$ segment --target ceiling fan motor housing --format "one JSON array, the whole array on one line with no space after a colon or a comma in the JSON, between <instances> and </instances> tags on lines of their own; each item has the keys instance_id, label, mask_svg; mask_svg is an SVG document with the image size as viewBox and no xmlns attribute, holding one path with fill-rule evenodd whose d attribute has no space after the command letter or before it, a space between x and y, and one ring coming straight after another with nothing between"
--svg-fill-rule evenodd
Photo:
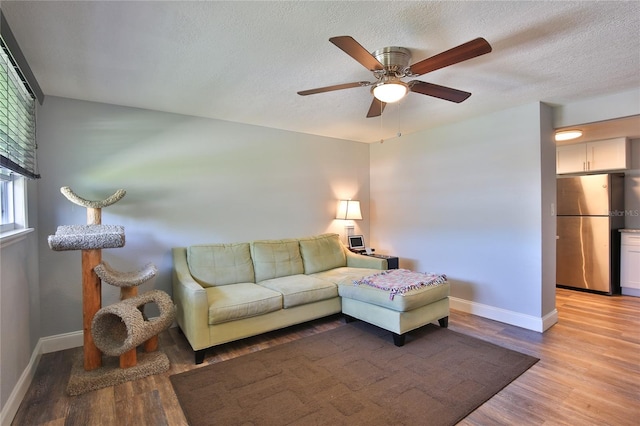
<instances>
[{"instance_id":1,"label":"ceiling fan motor housing","mask_svg":"<svg viewBox=\"0 0 640 426\"><path fill-rule=\"evenodd\" d=\"M395 46L387 47L374 51L372 54L384 67L387 72L391 74L395 74L400 77L404 75L411 59L411 52L406 48Z\"/></svg>"}]
</instances>

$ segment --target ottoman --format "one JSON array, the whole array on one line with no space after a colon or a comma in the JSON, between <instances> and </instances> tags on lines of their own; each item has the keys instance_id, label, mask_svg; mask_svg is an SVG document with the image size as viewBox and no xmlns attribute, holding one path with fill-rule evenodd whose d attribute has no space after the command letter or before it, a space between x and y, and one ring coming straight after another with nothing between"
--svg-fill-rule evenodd
<instances>
[{"instance_id":1,"label":"ottoman","mask_svg":"<svg viewBox=\"0 0 640 426\"><path fill-rule=\"evenodd\" d=\"M370 323L393 333L395 346L404 346L406 333L437 320L441 327L448 327L449 305L449 294L450 286L444 275L423 274L401 269L376 274L351 283L340 283L339 288L339 294L342 299L342 314ZM400 286L398 282L405 283Z\"/></svg>"}]
</instances>

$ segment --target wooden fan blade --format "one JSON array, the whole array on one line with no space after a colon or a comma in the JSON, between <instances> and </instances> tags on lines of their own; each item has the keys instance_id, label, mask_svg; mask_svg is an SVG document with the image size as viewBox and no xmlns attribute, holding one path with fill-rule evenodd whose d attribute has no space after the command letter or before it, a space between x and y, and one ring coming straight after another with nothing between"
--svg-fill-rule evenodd
<instances>
[{"instance_id":1,"label":"wooden fan blade","mask_svg":"<svg viewBox=\"0 0 640 426\"><path fill-rule=\"evenodd\" d=\"M377 117L381 115L386 105L386 103L381 101L374 97L373 98L373 99L368 112L367 117L368 118Z\"/></svg>"},{"instance_id":2,"label":"wooden fan blade","mask_svg":"<svg viewBox=\"0 0 640 426\"><path fill-rule=\"evenodd\" d=\"M368 86L372 84L372 83L365 81L349 83L344 84L329 86L313 89L306 90L297 92L299 95L303 96L320 93L339 90L351 88Z\"/></svg>"},{"instance_id":3,"label":"wooden fan blade","mask_svg":"<svg viewBox=\"0 0 640 426\"><path fill-rule=\"evenodd\" d=\"M488 42L483 38L477 38L468 42L426 59L409 66L410 73L416 75L420 75L476 57L491 52L492 48Z\"/></svg>"},{"instance_id":4,"label":"wooden fan blade","mask_svg":"<svg viewBox=\"0 0 640 426\"><path fill-rule=\"evenodd\" d=\"M410 91L446 100L457 103L459 103L471 96L471 93L447 87L420 81L414 80L408 83Z\"/></svg>"},{"instance_id":5,"label":"wooden fan blade","mask_svg":"<svg viewBox=\"0 0 640 426\"><path fill-rule=\"evenodd\" d=\"M379 70L383 70L384 66L361 45L356 40L349 36L336 36L328 40L342 50L370 71Z\"/></svg>"}]
</instances>

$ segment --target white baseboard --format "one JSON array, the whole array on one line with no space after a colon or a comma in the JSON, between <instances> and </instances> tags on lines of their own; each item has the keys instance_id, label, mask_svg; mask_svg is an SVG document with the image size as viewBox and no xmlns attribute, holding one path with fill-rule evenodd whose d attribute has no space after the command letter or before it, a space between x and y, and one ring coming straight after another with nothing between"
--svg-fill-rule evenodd
<instances>
[{"instance_id":1,"label":"white baseboard","mask_svg":"<svg viewBox=\"0 0 640 426\"><path fill-rule=\"evenodd\" d=\"M9 426L16 414L22 401L28 390L32 382L42 354L64 350L78 347L83 345L83 331L77 331L75 332L67 333L40 338L33 351L28 364L25 368L9 397L7 401L2 408L0 415L0 426Z\"/></svg>"},{"instance_id":2,"label":"white baseboard","mask_svg":"<svg viewBox=\"0 0 640 426\"><path fill-rule=\"evenodd\" d=\"M453 297L450 297L450 308L456 310L490 319L531 330L539 332L543 332L556 323L558 319L558 314L556 309L543 317L537 317L503 309L466 300Z\"/></svg>"},{"instance_id":3,"label":"white baseboard","mask_svg":"<svg viewBox=\"0 0 640 426\"><path fill-rule=\"evenodd\" d=\"M540 331L544 332L545 331L558 322L558 313L557 309L554 308L549 314L545 315L542 319L542 323L543 329Z\"/></svg>"},{"instance_id":4,"label":"white baseboard","mask_svg":"<svg viewBox=\"0 0 640 426\"><path fill-rule=\"evenodd\" d=\"M631 296L640 297L640 289L633 288L627 287L622 287L621 290L621 294L624 295Z\"/></svg>"},{"instance_id":5,"label":"white baseboard","mask_svg":"<svg viewBox=\"0 0 640 426\"><path fill-rule=\"evenodd\" d=\"M83 338L83 332L81 329L80 331L65 333L57 335L45 337L40 339L42 346L42 353L44 354L73 348L83 346L84 343Z\"/></svg>"}]
</instances>

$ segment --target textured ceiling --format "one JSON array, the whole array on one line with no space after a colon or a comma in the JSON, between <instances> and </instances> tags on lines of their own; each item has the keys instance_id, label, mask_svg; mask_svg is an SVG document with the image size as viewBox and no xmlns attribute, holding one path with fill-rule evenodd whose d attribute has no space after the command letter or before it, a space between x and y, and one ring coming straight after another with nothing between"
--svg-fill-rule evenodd
<instances>
[{"instance_id":1,"label":"textured ceiling","mask_svg":"<svg viewBox=\"0 0 640 426\"><path fill-rule=\"evenodd\" d=\"M331 137L367 142L394 137L399 130L404 134L540 100L555 105L640 87L640 2L507 2L359 2L345 1L200 2L2 1L1 8L45 95L51 95L226 120ZM478 37L484 37L493 47L492 53L421 76L421 80L470 92L474 94L461 105L413 93L398 104L388 105L382 117L365 119L371 99L369 88L363 87L302 97L296 91L330 85L373 79L371 73L328 41L331 36L350 35L370 51L395 44L412 50L411 64Z\"/></svg>"}]
</instances>

